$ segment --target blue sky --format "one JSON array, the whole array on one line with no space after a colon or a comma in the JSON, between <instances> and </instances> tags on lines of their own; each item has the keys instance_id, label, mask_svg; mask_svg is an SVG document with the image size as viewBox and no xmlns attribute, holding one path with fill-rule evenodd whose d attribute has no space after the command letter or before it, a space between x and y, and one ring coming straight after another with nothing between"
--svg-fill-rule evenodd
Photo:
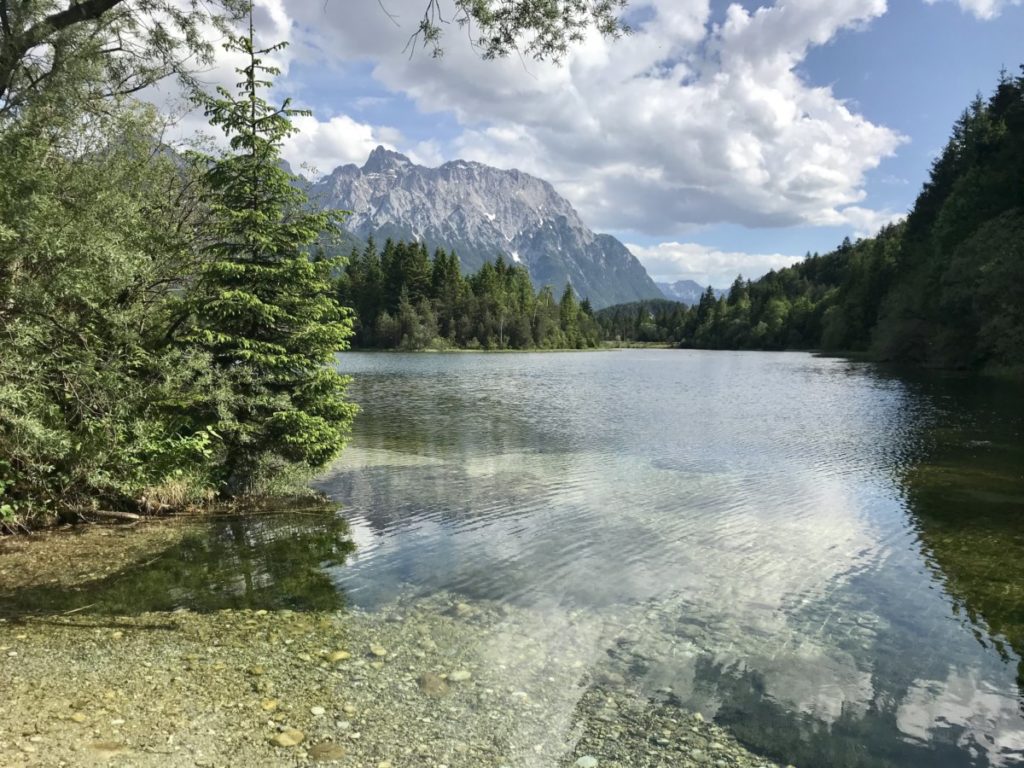
<instances>
[{"instance_id":1,"label":"blue sky","mask_svg":"<svg viewBox=\"0 0 1024 768\"><path fill-rule=\"evenodd\" d=\"M611 232L630 245L656 279L690 278L722 285L738 272L752 277L810 251L828 251L845 236L865 235L909 209L953 122L976 93L990 94L1002 66L1015 73L1024 59L1024 6L1017 0L789 0L735 3L701 0L646 0L629 5L637 33L622 42L588 39L559 67L519 60L481 62L457 30L448 30L443 60L402 51L427 0L384 0L397 25L373 2L261 0L260 25L267 35L292 39L279 89L315 111L285 153L292 162L309 162L322 172L349 161L361 164L372 147L382 143L428 165L463 157L541 175L567 197L594 230Z\"/></svg>"}]
</instances>

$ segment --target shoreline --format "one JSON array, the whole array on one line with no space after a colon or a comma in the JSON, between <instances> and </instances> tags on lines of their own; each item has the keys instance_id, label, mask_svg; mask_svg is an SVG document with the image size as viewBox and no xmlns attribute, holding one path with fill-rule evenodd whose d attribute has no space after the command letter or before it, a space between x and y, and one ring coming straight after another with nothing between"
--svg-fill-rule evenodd
<instances>
[{"instance_id":1,"label":"shoreline","mask_svg":"<svg viewBox=\"0 0 1024 768\"><path fill-rule=\"evenodd\" d=\"M536 768L540 766L626 768L665 765L773 768L778 764L749 752L723 729L672 704L670 694L650 696L633 687L593 644L590 616L569 612L553 627L548 613L442 593L422 598L410 593L372 613L357 608L329 611L244 609L118 614L88 608L42 615L12 614L0 596L0 675L5 681L5 706L0 709L0 762L12 766L284 766L324 764L378 768ZM0 573L22 575L16 590L53 582L67 586L90 575L131 578L130 561L158 557L188 526L171 524L153 530L56 532L57 542L27 541L0 549ZM108 551L111 536L119 536L124 554L118 562L98 562L85 554Z\"/></svg>"}]
</instances>

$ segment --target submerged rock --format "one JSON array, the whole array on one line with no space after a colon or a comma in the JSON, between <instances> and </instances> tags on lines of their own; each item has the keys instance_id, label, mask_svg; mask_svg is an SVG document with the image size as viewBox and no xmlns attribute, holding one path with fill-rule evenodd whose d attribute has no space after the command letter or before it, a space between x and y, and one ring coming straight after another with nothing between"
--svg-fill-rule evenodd
<instances>
[{"instance_id":1,"label":"submerged rock","mask_svg":"<svg viewBox=\"0 0 1024 768\"><path fill-rule=\"evenodd\" d=\"M304 741L306 735L300 730L288 727L271 737L270 741L274 746L286 748L296 746Z\"/></svg>"},{"instance_id":2,"label":"submerged rock","mask_svg":"<svg viewBox=\"0 0 1024 768\"><path fill-rule=\"evenodd\" d=\"M417 677L417 683L422 693L429 697L437 698L446 695L449 691L449 687L446 681L440 676L430 672L426 672Z\"/></svg>"},{"instance_id":3,"label":"submerged rock","mask_svg":"<svg viewBox=\"0 0 1024 768\"><path fill-rule=\"evenodd\" d=\"M344 758L346 754L346 750L340 746L330 742L324 742L313 746L309 751L309 756L311 760L318 762L327 762L340 760Z\"/></svg>"}]
</instances>

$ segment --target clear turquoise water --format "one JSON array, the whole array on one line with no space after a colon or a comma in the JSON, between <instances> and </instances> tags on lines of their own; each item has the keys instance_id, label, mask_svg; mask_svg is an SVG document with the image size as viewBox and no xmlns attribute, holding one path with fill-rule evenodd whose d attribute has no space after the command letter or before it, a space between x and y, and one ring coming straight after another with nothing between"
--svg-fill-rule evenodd
<instances>
[{"instance_id":1,"label":"clear turquoise water","mask_svg":"<svg viewBox=\"0 0 1024 768\"><path fill-rule=\"evenodd\" d=\"M546 704L552 723L572 723L582 691L595 680L614 681L655 700L697 710L733 730L747 746L800 768L1024 766L1024 389L1022 385L931 374L901 375L876 366L794 353L739 353L655 350L564 354L343 354L339 365L355 376L352 393L364 408L344 457L316 483L336 505L199 522L170 550L71 590L43 586L0 595L0 617L82 610L105 613L243 607L331 611L353 607L411 617L454 599L496 601L515 606L500 634L480 649L479 664L505 665L525 638L551 662L586 651L578 689Z\"/></svg>"},{"instance_id":2,"label":"clear turquoise water","mask_svg":"<svg viewBox=\"0 0 1024 768\"><path fill-rule=\"evenodd\" d=\"M583 354L451 355L345 354L341 368L355 375L354 396L363 406L352 445L338 465L317 484L344 506L357 553L331 575L350 601L371 609L403 592L426 596L440 591L530 607L559 627L568 615L575 632L593 634L595 663L618 663L631 685L651 694L671 688L672 699L732 727L748 745L801 766L951 766L1024 764L1024 699L1016 681L1024 622L1015 596L1024 584L1024 427L1019 386L937 376L902 377L865 364L794 353L734 353L647 350Z\"/></svg>"}]
</instances>

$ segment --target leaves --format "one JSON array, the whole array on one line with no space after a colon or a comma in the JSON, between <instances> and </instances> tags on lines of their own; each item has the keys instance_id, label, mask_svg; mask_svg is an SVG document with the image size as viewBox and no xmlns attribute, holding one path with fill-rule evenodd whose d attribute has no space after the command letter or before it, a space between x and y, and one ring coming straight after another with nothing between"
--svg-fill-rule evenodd
<instances>
[{"instance_id":1,"label":"leaves","mask_svg":"<svg viewBox=\"0 0 1024 768\"><path fill-rule=\"evenodd\" d=\"M232 151L222 156L195 158L205 169L205 202L210 209L209 240L198 288L188 305L189 319L178 334L181 346L209 354L227 385L227 397L191 408L188 412L221 437L220 478L228 492L250 492L296 464L314 470L327 464L343 448L356 408L345 400L347 379L333 369L334 354L346 348L352 332L351 313L336 301L333 273L341 266L339 260L311 257L322 235L337 232L338 212L310 212L304 194L280 166L280 143L295 130L290 119L301 112L288 103L274 107L261 96L276 70L264 64L261 57L280 48L254 49L251 35L231 37L225 47L246 57L236 95L220 88L216 96L199 98L211 123L227 135Z\"/></svg>"}]
</instances>

